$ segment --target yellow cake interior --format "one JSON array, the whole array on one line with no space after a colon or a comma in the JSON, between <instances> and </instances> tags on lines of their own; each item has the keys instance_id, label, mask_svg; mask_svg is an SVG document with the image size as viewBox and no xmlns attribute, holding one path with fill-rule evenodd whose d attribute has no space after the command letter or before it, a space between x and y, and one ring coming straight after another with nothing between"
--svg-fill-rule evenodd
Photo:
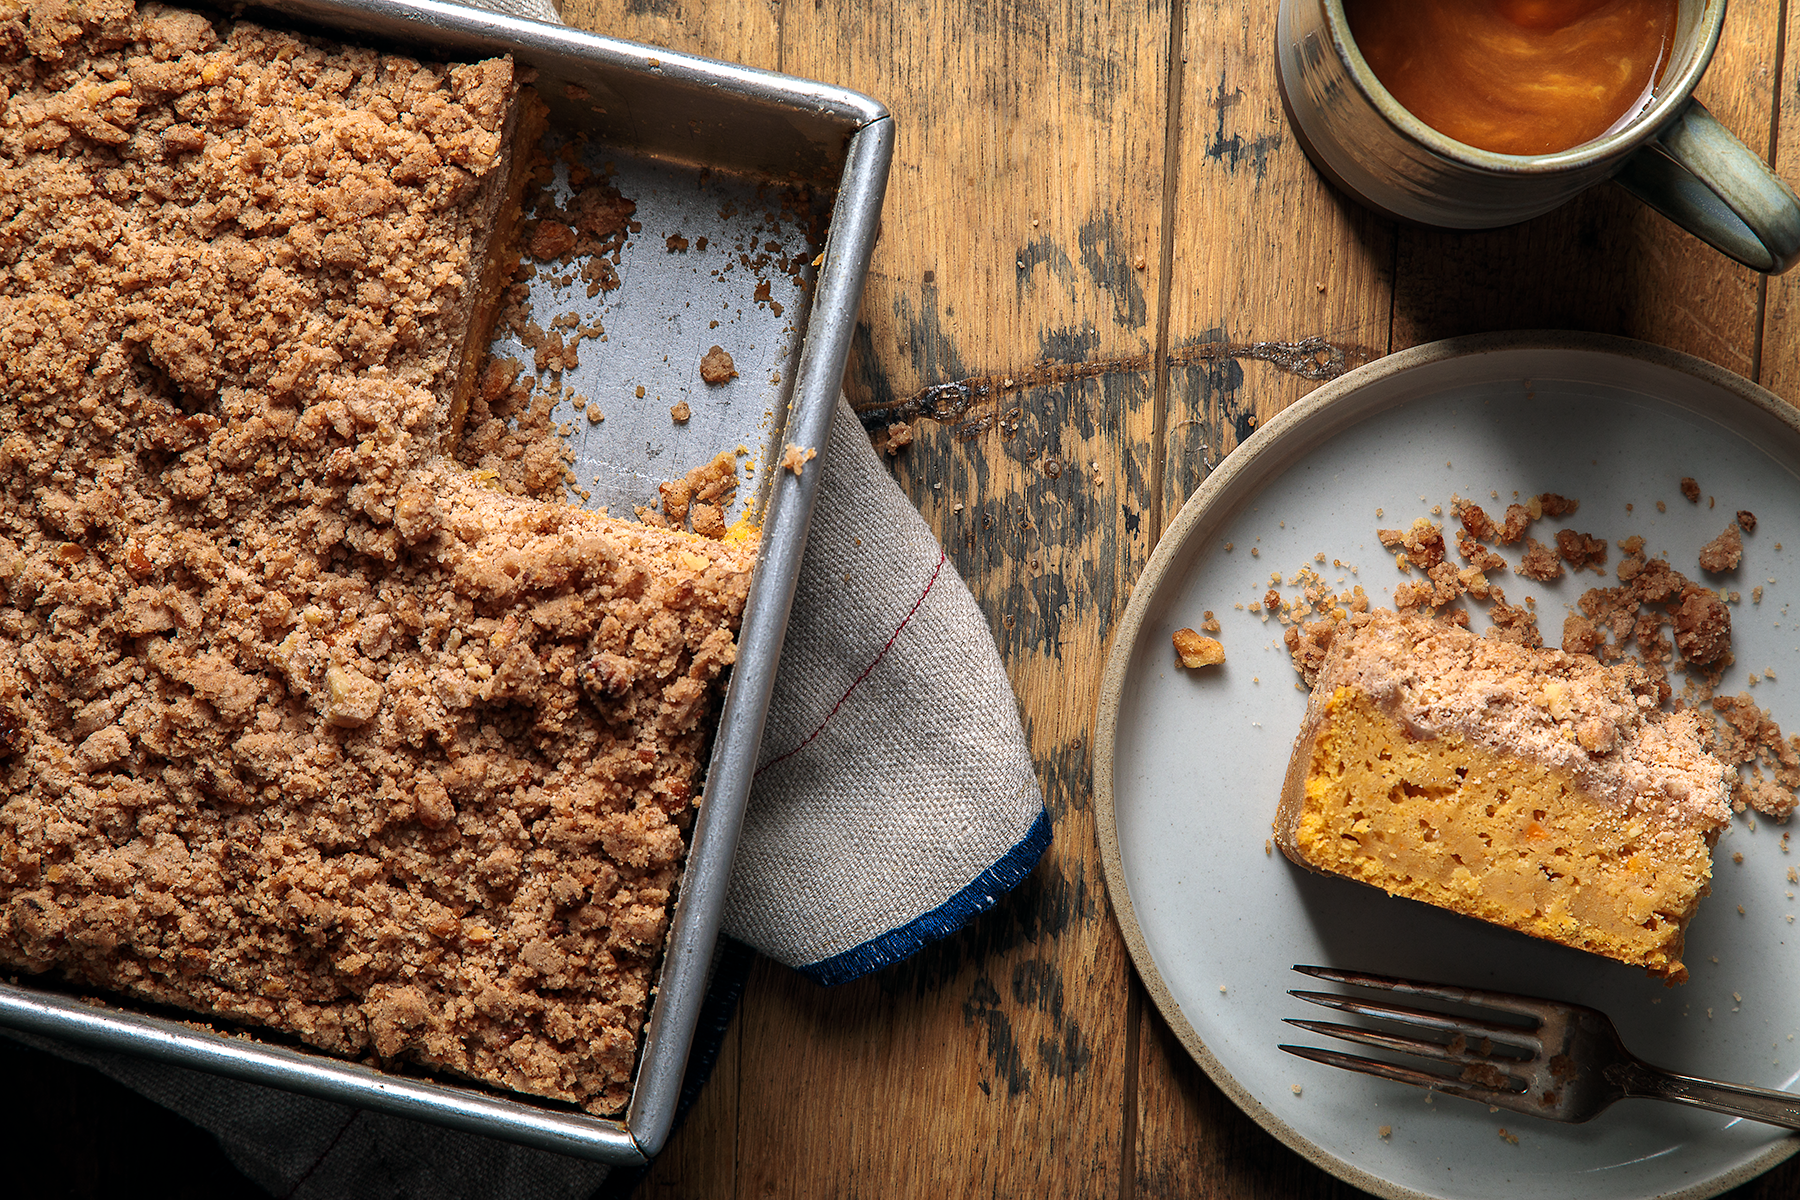
<instances>
[{"instance_id":1,"label":"yellow cake interior","mask_svg":"<svg viewBox=\"0 0 1800 1200\"><path fill-rule=\"evenodd\" d=\"M1485 746L1454 730L1419 739L1366 695L1342 685L1325 698L1310 743L1302 789L1284 807L1283 850L1316 870L1343 875L1390 892L1639 966L1677 982L1687 974L1680 960L1685 925L1709 885L1711 833L1659 823L1646 814L1624 811L1585 791L1569 771Z\"/></svg>"}]
</instances>

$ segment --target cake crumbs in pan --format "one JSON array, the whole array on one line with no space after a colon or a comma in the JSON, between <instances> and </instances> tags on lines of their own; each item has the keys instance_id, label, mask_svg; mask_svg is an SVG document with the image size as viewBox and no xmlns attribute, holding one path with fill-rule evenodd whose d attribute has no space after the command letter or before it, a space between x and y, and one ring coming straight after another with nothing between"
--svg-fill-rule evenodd
<instances>
[{"instance_id":1,"label":"cake crumbs in pan","mask_svg":"<svg viewBox=\"0 0 1800 1200\"><path fill-rule=\"evenodd\" d=\"M732 356L720 345L713 345L700 359L700 372L703 382L711 387L721 385L738 376Z\"/></svg>"}]
</instances>

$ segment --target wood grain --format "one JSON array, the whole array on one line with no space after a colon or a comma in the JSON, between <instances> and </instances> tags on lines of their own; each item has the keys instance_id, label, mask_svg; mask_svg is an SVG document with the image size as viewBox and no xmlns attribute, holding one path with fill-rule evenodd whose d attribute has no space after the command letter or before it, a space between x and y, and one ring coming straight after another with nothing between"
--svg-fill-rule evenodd
<instances>
[{"instance_id":1,"label":"wood grain","mask_svg":"<svg viewBox=\"0 0 1800 1200\"><path fill-rule=\"evenodd\" d=\"M1388 350L1394 230L1330 189L1310 165L1286 126L1274 75L1272 18L1247 20L1238 7L1191 3L1183 8L1171 253L1168 354L1170 379L1161 500L1169 518L1215 464L1264 422L1319 384Z\"/></svg>"},{"instance_id":2,"label":"wood grain","mask_svg":"<svg viewBox=\"0 0 1800 1200\"><path fill-rule=\"evenodd\" d=\"M1185 5L1178 58L1177 143L1168 344L1169 376L1158 533L1215 464L1266 421L1317 385L1388 351L1396 231L1331 189L1311 166L1286 125L1272 67L1273 23L1248 19L1234 6ZM1139 1197L1337 1197L1359 1194L1290 1152L1252 1122L1199 1070L1153 1006L1140 1000L1132 1188Z\"/></svg>"},{"instance_id":3,"label":"wood grain","mask_svg":"<svg viewBox=\"0 0 1800 1200\"><path fill-rule=\"evenodd\" d=\"M780 35L781 0L745 0L727 5L706 0L653 0L622 4L611 0L561 0L562 18L570 25L601 34L774 71L782 70Z\"/></svg>"},{"instance_id":4,"label":"wood grain","mask_svg":"<svg viewBox=\"0 0 1800 1200\"><path fill-rule=\"evenodd\" d=\"M869 5L853 1L783 9L785 69L851 86L890 103L898 126L895 166L846 390L871 418L950 384L895 464L895 476L934 527L986 613L1024 707L1025 723L1055 826L1055 843L1032 879L961 937L879 977L825 993L778 971L746 1000L743 1110L769 1116L740 1128L745 1192L804 1196L878 1194L905 1179L923 1195L1116 1195L1123 1154L1117 1120L1070 1120L1071 1112L1121 1113L1126 1065L1125 956L1105 903L1088 798L1088 734L1106 634L1151 544L1151 530L1128 516L1145 508L1148 477L1133 448L1149 444L1153 392L1166 9L1154 1L1018 7L925 2ZM1058 374L1069 363L1085 366L1078 379Z\"/></svg>"}]
</instances>

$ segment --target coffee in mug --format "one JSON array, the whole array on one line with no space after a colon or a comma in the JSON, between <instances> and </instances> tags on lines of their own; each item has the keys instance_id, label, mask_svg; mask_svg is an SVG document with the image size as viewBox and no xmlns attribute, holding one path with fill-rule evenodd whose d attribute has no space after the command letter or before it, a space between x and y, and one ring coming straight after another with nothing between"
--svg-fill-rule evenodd
<instances>
[{"instance_id":1,"label":"coffee in mug","mask_svg":"<svg viewBox=\"0 0 1800 1200\"><path fill-rule=\"evenodd\" d=\"M1676 38L1677 0L1343 0L1350 31L1373 73L1401 105L1428 125L1466 145L1517 156L1550 153L1591 141L1627 122L1648 106Z\"/></svg>"}]
</instances>

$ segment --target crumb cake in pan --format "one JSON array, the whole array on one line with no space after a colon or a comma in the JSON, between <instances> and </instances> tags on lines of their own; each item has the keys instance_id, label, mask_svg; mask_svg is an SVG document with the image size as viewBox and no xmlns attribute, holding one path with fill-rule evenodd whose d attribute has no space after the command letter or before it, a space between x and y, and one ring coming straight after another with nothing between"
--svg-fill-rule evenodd
<instances>
[{"instance_id":1,"label":"crumb cake in pan","mask_svg":"<svg viewBox=\"0 0 1800 1200\"><path fill-rule=\"evenodd\" d=\"M1729 817L1729 770L1705 749L1703 725L1694 712L1667 713L1656 707L1657 687L1637 665L1603 666L1591 657L1483 638L1437 617L1376 611L1339 621L1319 669L1285 782L1277 823L1277 843L1295 863L1638 966L1676 983L1687 976L1681 958L1685 929L1710 881L1712 846Z\"/></svg>"},{"instance_id":2,"label":"crumb cake in pan","mask_svg":"<svg viewBox=\"0 0 1800 1200\"><path fill-rule=\"evenodd\" d=\"M464 364L508 175L509 129L521 102L508 60L442 67L130 1L0 3L0 705L0 963L276 1031L349 1057L404 1060L609 1115L623 1109L721 682L747 592L753 550L511 494L480 482L446 455L473 372Z\"/></svg>"}]
</instances>

